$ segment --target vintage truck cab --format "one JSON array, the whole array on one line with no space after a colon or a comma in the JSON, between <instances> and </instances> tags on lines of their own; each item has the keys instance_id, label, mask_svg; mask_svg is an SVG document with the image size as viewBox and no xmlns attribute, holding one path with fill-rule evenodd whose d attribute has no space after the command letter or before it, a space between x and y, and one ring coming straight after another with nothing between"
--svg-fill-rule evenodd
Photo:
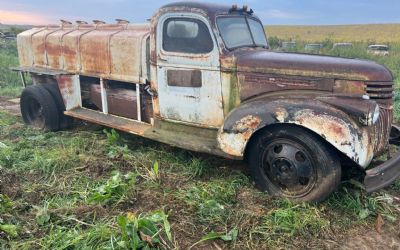
<instances>
[{"instance_id":1,"label":"vintage truck cab","mask_svg":"<svg viewBox=\"0 0 400 250\"><path fill-rule=\"evenodd\" d=\"M393 114L393 78L391 72L383 66L369 61L270 51L263 25L251 9L191 2L169 4L160 8L148 24L132 24L120 19L115 25L97 21L92 24L80 21L75 24L65 21L60 25L37 27L17 36L20 65L18 69L25 85L25 75L29 74L35 83L23 91L21 98L21 113L26 124L54 131L67 127L72 117L99 124L190 150L217 155L228 158L248 161L254 181L260 189L274 195L300 201L321 201L338 187L341 179L342 163L349 162L366 170L373 158L387 150ZM391 184L400 174L399 156L395 156L380 166L366 171L365 184L367 191L373 191Z\"/></svg>"}]
</instances>

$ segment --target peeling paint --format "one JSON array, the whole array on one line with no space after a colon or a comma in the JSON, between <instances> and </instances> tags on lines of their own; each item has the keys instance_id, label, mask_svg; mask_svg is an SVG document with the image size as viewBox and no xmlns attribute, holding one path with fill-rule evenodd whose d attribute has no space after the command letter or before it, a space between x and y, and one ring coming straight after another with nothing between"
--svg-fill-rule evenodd
<instances>
[{"instance_id":1,"label":"peeling paint","mask_svg":"<svg viewBox=\"0 0 400 250\"><path fill-rule=\"evenodd\" d=\"M288 114L286 110L282 108L278 108L278 109L275 113L276 116L275 117L278 122L283 123L284 123L288 116Z\"/></svg>"},{"instance_id":2,"label":"peeling paint","mask_svg":"<svg viewBox=\"0 0 400 250\"><path fill-rule=\"evenodd\" d=\"M288 122L300 125L313 131L319 134L323 134L325 139L326 140L350 158L362 166L367 166L370 162L374 154L370 154L372 146L368 141L368 132L364 129L360 128L359 130L355 131L351 128L352 124L347 123L337 117L326 114L318 114L311 110L302 110L295 114L293 119Z\"/></svg>"},{"instance_id":3,"label":"peeling paint","mask_svg":"<svg viewBox=\"0 0 400 250\"><path fill-rule=\"evenodd\" d=\"M229 154L236 156L242 156L248 141L254 132L258 128L262 121L260 117L249 115L236 122L232 131L232 133L227 133L223 132L219 133L218 139L221 149Z\"/></svg>"}]
</instances>

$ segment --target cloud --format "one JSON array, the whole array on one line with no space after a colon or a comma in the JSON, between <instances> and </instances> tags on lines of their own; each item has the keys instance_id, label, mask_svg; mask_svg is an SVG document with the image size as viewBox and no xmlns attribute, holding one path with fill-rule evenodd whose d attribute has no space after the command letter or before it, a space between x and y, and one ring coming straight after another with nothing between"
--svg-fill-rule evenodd
<instances>
[{"instance_id":1,"label":"cloud","mask_svg":"<svg viewBox=\"0 0 400 250\"><path fill-rule=\"evenodd\" d=\"M20 11L16 11L0 10L0 23L9 24L28 24L39 25L49 23L49 19L43 16L37 14L26 12Z\"/></svg>"}]
</instances>

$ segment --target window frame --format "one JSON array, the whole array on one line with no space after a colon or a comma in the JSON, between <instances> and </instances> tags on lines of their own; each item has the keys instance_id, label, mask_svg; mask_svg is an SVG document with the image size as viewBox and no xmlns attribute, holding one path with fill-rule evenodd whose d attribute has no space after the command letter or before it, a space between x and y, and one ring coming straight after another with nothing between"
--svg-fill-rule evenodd
<instances>
[{"instance_id":1,"label":"window frame","mask_svg":"<svg viewBox=\"0 0 400 250\"><path fill-rule=\"evenodd\" d=\"M262 47L268 49L269 49L268 37L267 36L264 28L262 29L266 40L267 45L265 46L260 44L256 44L249 24L248 19L251 19L257 22L262 26L260 27L264 27L261 21L258 19L254 17L246 15L220 15L222 16L217 16L215 20L215 24L222 41L223 41L224 46L227 50L232 51L236 49L248 47ZM228 47L226 42L223 36L222 35L220 28L218 24L218 19L229 18L239 18L244 18L252 40L253 44L254 45L244 45L233 47L232 48Z\"/></svg>"},{"instance_id":2,"label":"window frame","mask_svg":"<svg viewBox=\"0 0 400 250\"><path fill-rule=\"evenodd\" d=\"M172 16L166 18L163 21L161 29L162 29L161 36L162 41L161 44L161 50L163 54L170 55L184 55L199 56L208 55L212 53L215 49L215 43L213 38L213 34L210 29L208 25L202 20L194 17L182 16ZM205 28L209 35L210 41L212 45L210 51L206 52L195 53L180 51L170 51L165 49L165 41L164 36L168 36L167 31L169 22L174 20L177 21L191 21L199 25L199 32L202 25Z\"/></svg>"}]
</instances>

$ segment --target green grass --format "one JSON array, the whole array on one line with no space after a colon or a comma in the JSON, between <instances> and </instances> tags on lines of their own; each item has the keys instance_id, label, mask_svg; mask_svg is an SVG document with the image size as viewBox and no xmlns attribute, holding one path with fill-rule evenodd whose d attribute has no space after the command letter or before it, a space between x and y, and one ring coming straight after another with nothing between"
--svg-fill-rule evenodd
<instances>
[{"instance_id":1,"label":"green grass","mask_svg":"<svg viewBox=\"0 0 400 250\"><path fill-rule=\"evenodd\" d=\"M400 184L393 185L393 190L367 196L355 186L347 184L327 201L321 204L294 204L288 201L279 201L257 191L252 185L243 164L208 156L200 156L181 150L133 136L79 127L70 132L45 133L23 126L19 118L0 111L0 248L23 249L125 249L133 245L158 247L162 249L186 249L192 246L210 249L215 242L221 247L233 249L254 248L260 249L294 247L304 248L310 245L321 248L330 239L346 238L346 232L373 226L378 215L382 216L388 225L399 218L399 209L392 194Z\"/></svg>"},{"instance_id":2,"label":"green grass","mask_svg":"<svg viewBox=\"0 0 400 250\"><path fill-rule=\"evenodd\" d=\"M14 97L18 96L21 90L21 84L22 86L21 80L18 73L11 71L9 67L14 67L18 66L18 59L16 47L16 43L13 41L8 41L0 40L0 96L9 96Z\"/></svg>"}]
</instances>

